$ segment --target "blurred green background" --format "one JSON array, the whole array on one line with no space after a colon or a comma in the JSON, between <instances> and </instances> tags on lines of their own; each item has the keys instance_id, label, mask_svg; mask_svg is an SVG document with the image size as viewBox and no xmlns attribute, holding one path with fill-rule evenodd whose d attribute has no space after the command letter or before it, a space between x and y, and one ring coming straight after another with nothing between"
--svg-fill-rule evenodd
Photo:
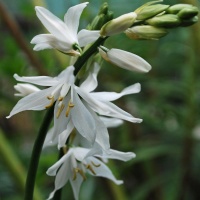
<instances>
[{"instance_id":1,"label":"blurred green background","mask_svg":"<svg viewBox=\"0 0 200 200\"><path fill-rule=\"evenodd\" d=\"M124 123L121 127L110 130L111 147L118 150L135 152L138 157L126 163L115 161L109 162L109 165L118 179L123 179L125 183L121 186L116 186L105 179L90 177L83 184L80 195L80 200L111 200L200 200L200 114L199 110L200 94L200 70L199 66L200 60L200 24L198 23L190 27L171 29L168 35L158 41L136 41L130 40L123 34L111 37L106 41L105 46L109 48L118 48L132 52L142 57L152 65L152 70L146 74L133 73L104 62L99 75L99 91L121 91L124 87L140 81L143 90L138 94L126 96L115 103L135 116L145 120L140 124ZM69 7L84 1L72 0L52 0L40 1L22 0L18 1L12 0L0 1L0 94L0 200L21 200L23 195L24 183L33 144L45 112L43 111L38 112L28 111L18 114L9 120L5 118L19 99L13 95L14 91L13 86L16 82L13 77L14 73L25 76L29 76L46 74L52 76L56 75L67 66L68 58L55 50L46 50L34 53L30 40L37 34L47 32L35 15L34 5L43 5L56 15L62 18ZM57 148L42 152L37 179L37 200L46 199L54 186L54 178L47 176L45 172L57 159ZM114 11L114 17L134 10L147 1L117 0L108 0L110 10ZM100 6L104 1L92 0L82 15L80 27L85 27L96 15ZM199 0L165 0L164 4L188 3L199 6ZM63 199L73 199L71 187L68 183L63 190ZM12 17L19 27L20 33L15 29L10 29L16 24L8 26L8 17ZM18 37L21 32L22 38Z\"/></svg>"}]
</instances>

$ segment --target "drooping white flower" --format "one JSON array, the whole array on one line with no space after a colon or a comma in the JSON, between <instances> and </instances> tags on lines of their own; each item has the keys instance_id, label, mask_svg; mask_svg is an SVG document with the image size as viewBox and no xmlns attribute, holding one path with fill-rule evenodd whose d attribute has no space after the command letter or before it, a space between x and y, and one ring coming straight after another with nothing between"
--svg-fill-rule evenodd
<instances>
[{"instance_id":1,"label":"drooping white flower","mask_svg":"<svg viewBox=\"0 0 200 200\"><path fill-rule=\"evenodd\" d=\"M53 192L49 196L48 200L52 199L56 191L61 188L69 181L72 187L75 199L78 200L80 188L82 183L86 178L86 172L94 176L102 177L107 178L111 180L118 185L124 182L116 179L109 168L107 167L105 163L100 160L109 159L115 159L123 161L127 161L135 157L135 153L128 152L126 153L110 149L109 152L105 153L101 155L96 154L91 156L87 156L90 150L91 149L79 147L72 147L68 151L63 157L47 170L47 174L51 176L56 176L55 181L55 187Z\"/></svg>"},{"instance_id":2,"label":"drooping white flower","mask_svg":"<svg viewBox=\"0 0 200 200\"><path fill-rule=\"evenodd\" d=\"M110 50L102 46L99 47L99 52L102 57L103 58L107 61L122 68L132 71L143 72L148 72L150 69L151 71L151 65L142 58L137 55L123 50L117 49L110 49Z\"/></svg>"},{"instance_id":3,"label":"drooping white flower","mask_svg":"<svg viewBox=\"0 0 200 200\"><path fill-rule=\"evenodd\" d=\"M135 84L126 88L119 93L113 92L92 92L97 86L97 75L99 66L96 65L85 81L81 85L80 87L74 85L75 78L73 74L74 69L73 65L67 68L56 77L39 76L33 77L20 77L15 74L14 76L16 80L38 85L43 86L49 86L49 88L35 92L19 100L18 102L12 110L8 118L24 110L43 110L52 106L55 101L54 116L54 128L50 131L50 135L48 138L49 143L58 144L59 148L63 146L74 128L85 138L93 144L95 142L105 150L110 148L108 132L106 126L102 121L97 114L105 116L112 117L136 123L142 122L142 120L134 117L111 102L125 95L136 93L140 91L140 84ZM44 143L48 146L50 144Z\"/></svg>"},{"instance_id":4,"label":"drooping white flower","mask_svg":"<svg viewBox=\"0 0 200 200\"><path fill-rule=\"evenodd\" d=\"M78 32L79 20L82 12L85 7L87 6L88 2L86 2L74 6L68 9L68 10L64 17L64 22L54 15L49 11L46 9L42 7L36 6L35 10L38 17L42 23L50 33L51 34L41 34L34 37L31 41L32 44L36 44L34 48L34 50L39 51L39 50L55 48L62 52L66 53L70 55L80 55L79 49L84 46L95 41L99 36L99 31L91 31L84 29Z\"/></svg>"}]
</instances>

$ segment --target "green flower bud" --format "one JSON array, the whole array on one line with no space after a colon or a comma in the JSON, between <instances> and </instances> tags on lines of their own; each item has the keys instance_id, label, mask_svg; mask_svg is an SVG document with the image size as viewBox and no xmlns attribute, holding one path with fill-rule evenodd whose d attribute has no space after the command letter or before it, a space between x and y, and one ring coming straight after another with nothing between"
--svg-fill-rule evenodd
<instances>
[{"instance_id":1,"label":"green flower bud","mask_svg":"<svg viewBox=\"0 0 200 200\"><path fill-rule=\"evenodd\" d=\"M170 6L166 11L166 13L172 14L176 14L183 9L187 8L192 9L193 8L197 8L195 6L188 4L175 4L177 5Z\"/></svg>"},{"instance_id":2,"label":"green flower bud","mask_svg":"<svg viewBox=\"0 0 200 200\"><path fill-rule=\"evenodd\" d=\"M189 19L183 20L181 22L180 26L187 27L185 26L190 26L198 22L198 16L196 16L194 17Z\"/></svg>"},{"instance_id":3,"label":"green flower bud","mask_svg":"<svg viewBox=\"0 0 200 200\"><path fill-rule=\"evenodd\" d=\"M141 10L137 10L134 12L136 12L138 16L137 15L137 20L145 20L157 15L163 12L169 8L169 5L157 4L156 5L152 5L143 7Z\"/></svg>"},{"instance_id":4,"label":"green flower bud","mask_svg":"<svg viewBox=\"0 0 200 200\"><path fill-rule=\"evenodd\" d=\"M133 12L132 12L120 16L120 17L114 19L108 22L102 27L100 31L100 35L104 37L105 36L109 36L123 32L127 29L132 26L135 20L136 20L137 14Z\"/></svg>"},{"instance_id":5,"label":"green flower bud","mask_svg":"<svg viewBox=\"0 0 200 200\"><path fill-rule=\"evenodd\" d=\"M167 28L173 28L179 26L179 25L181 22L177 15L169 14L164 14L166 15L157 16L147 20L145 22L150 25L158 27Z\"/></svg>"},{"instance_id":6,"label":"green flower bud","mask_svg":"<svg viewBox=\"0 0 200 200\"><path fill-rule=\"evenodd\" d=\"M101 6L100 10L98 14L107 14L108 10L108 3L106 2L104 2Z\"/></svg>"},{"instance_id":7,"label":"green flower bud","mask_svg":"<svg viewBox=\"0 0 200 200\"><path fill-rule=\"evenodd\" d=\"M197 13L199 12L197 7L193 6L190 8L186 8L182 9L179 13L178 11L178 17L182 19L188 19L193 17L199 14Z\"/></svg>"},{"instance_id":8,"label":"green flower bud","mask_svg":"<svg viewBox=\"0 0 200 200\"><path fill-rule=\"evenodd\" d=\"M130 28L125 31L125 34L131 39L137 39L135 40L140 39L138 40L142 39L146 39L149 40L153 39L155 40L165 36L168 32L166 29L162 28L158 28L153 26L147 25L143 25L139 26L135 26Z\"/></svg>"}]
</instances>

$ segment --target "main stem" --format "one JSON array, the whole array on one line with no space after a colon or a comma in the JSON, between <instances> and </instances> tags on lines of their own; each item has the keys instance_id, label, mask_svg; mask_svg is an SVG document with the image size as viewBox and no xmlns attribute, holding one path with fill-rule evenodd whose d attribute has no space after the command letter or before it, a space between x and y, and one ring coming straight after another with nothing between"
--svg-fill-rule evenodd
<instances>
[{"instance_id":1,"label":"main stem","mask_svg":"<svg viewBox=\"0 0 200 200\"><path fill-rule=\"evenodd\" d=\"M53 116L54 106L52 106L48 111L45 116L44 120L42 124L35 142L32 153L31 158L30 164L27 177L25 191L25 195L24 200L32 200L33 198L34 187L35 183L36 175L38 167L40 156L43 145L48 129L53 118ZM74 65L75 69L74 75L76 76L82 67L91 56L93 54L96 52L97 52L97 47L102 44L103 44L107 37L103 38L99 37L84 53L80 56Z\"/></svg>"},{"instance_id":2,"label":"main stem","mask_svg":"<svg viewBox=\"0 0 200 200\"><path fill-rule=\"evenodd\" d=\"M35 182L37 170L39 162L40 156L45 138L52 119L53 118L54 106L52 106L47 112L44 118L43 122L39 131L38 136L35 142L32 153L30 164L28 172L26 181L25 194L24 200L31 200L33 199L33 195Z\"/></svg>"}]
</instances>

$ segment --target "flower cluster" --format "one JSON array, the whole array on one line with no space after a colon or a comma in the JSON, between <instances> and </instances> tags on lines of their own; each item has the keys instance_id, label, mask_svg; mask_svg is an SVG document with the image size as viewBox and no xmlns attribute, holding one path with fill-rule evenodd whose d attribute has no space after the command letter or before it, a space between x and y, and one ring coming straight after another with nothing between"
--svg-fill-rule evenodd
<instances>
[{"instance_id":1,"label":"flower cluster","mask_svg":"<svg viewBox=\"0 0 200 200\"><path fill-rule=\"evenodd\" d=\"M80 17L88 2L70 7L64 17L64 22L55 16L49 11L42 7L36 7L36 13L38 17L50 34L41 34L34 37L30 42L35 45L34 50L52 49L53 48L69 56L76 56L77 60L74 64L66 67L61 73L54 77L46 76L22 77L16 74L13 77L18 81L23 82L16 85L15 89L19 92L15 95L23 97L14 107L7 118L26 110L42 110L54 108L54 121L53 126L48 132L43 145L43 148L55 145L63 152L63 156L52 166L47 171L48 176L55 176L55 187L48 199L52 199L56 191L63 187L69 180L73 190L75 199L78 199L80 187L82 183L86 178L86 173L93 175L108 178L118 185L124 182L116 179L109 168L105 165L108 159L115 159L123 161L127 161L135 157L135 154L130 152L123 152L111 149L108 131L108 127L117 127L125 121L136 123L142 122L142 120L133 116L116 105L112 102L123 96L133 94L140 92L141 86L137 83L127 87L120 92L95 92L98 85L97 76L100 70L100 65L98 60L94 60L93 53L98 53L105 60L117 66L131 71L142 72L148 72L151 68L150 64L140 57L132 53L123 50L112 48L110 50L103 46L103 42L112 34L117 34L131 27L139 15L139 11L129 13L106 23L104 18L105 25L99 30L87 30L85 29L78 31ZM85 78L80 79L77 75L81 68L87 61ZM93 58L93 61L87 62L89 58Z\"/></svg>"}]
</instances>

